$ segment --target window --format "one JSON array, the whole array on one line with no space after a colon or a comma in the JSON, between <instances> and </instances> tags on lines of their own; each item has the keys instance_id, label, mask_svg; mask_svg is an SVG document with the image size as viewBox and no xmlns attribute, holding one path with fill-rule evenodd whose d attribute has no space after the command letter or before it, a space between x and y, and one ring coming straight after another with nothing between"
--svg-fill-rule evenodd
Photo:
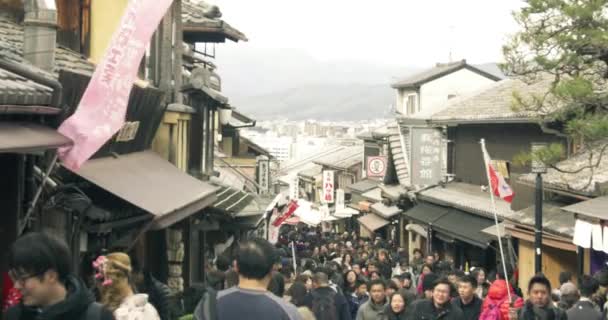
<instances>
[{"instance_id":1,"label":"window","mask_svg":"<svg viewBox=\"0 0 608 320\"><path fill-rule=\"evenodd\" d=\"M407 114L410 115L415 113L416 111L416 107L417 103L416 102L416 97L418 97L414 94L411 94L407 96L406 105Z\"/></svg>"}]
</instances>

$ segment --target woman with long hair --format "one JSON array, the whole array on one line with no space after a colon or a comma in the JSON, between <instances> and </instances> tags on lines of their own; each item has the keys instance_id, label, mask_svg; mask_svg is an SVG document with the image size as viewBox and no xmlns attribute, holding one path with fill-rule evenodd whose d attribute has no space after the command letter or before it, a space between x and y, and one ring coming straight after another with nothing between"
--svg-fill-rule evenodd
<instances>
[{"instance_id":1,"label":"woman with long hair","mask_svg":"<svg viewBox=\"0 0 608 320\"><path fill-rule=\"evenodd\" d=\"M401 292L396 292L389 296L389 301L386 307L386 313L388 317L388 320L402 320L406 319L406 308L407 302L406 298Z\"/></svg>"},{"instance_id":2,"label":"woman with long hair","mask_svg":"<svg viewBox=\"0 0 608 320\"><path fill-rule=\"evenodd\" d=\"M476 278L478 285L476 291L477 296L481 299L485 298L488 292L488 290L491 284L487 279L487 274L484 268L475 268L472 273L472 275Z\"/></svg>"},{"instance_id":3,"label":"woman with long hair","mask_svg":"<svg viewBox=\"0 0 608 320\"><path fill-rule=\"evenodd\" d=\"M98 257L93 264L97 272L96 276L98 283L101 299L101 303L111 311L112 311L116 320L160 320L159 316L156 310L148 301L148 296L145 294L135 294L130 282L132 269L129 255L119 252L103 256Z\"/></svg>"},{"instance_id":4,"label":"woman with long hair","mask_svg":"<svg viewBox=\"0 0 608 320\"><path fill-rule=\"evenodd\" d=\"M342 257L341 261L343 270L350 270L352 269L353 259L351 254L349 253L345 253Z\"/></svg>"},{"instance_id":5,"label":"woman with long hair","mask_svg":"<svg viewBox=\"0 0 608 320\"><path fill-rule=\"evenodd\" d=\"M356 290L356 286L358 278L357 274L352 270L350 270L344 273L344 280L343 291L345 296L349 295L355 292Z\"/></svg>"}]
</instances>

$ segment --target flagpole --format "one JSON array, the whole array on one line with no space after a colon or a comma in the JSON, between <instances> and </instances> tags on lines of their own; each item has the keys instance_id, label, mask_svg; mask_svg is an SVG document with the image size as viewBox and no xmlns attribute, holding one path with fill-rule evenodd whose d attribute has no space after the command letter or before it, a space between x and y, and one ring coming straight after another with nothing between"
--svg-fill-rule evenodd
<instances>
[{"instance_id":1,"label":"flagpole","mask_svg":"<svg viewBox=\"0 0 608 320\"><path fill-rule=\"evenodd\" d=\"M505 257L502 242L502 237L499 226L496 204L490 176L489 171L489 163L490 158L487 152L485 143L485 139L481 139L480 142L482 150L488 183L489 187L490 195L492 206L492 210L496 229L497 239L498 240L501 259L505 280L507 284L507 292L509 300L510 306L512 302L511 290L508 273L507 272Z\"/></svg>"}]
</instances>

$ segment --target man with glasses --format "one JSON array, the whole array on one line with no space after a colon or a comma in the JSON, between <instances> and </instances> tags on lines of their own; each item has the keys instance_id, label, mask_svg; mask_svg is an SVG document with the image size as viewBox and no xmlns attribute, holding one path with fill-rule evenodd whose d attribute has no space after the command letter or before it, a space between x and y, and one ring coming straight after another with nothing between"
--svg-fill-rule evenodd
<instances>
[{"instance_id":1,"label":"man with glasses","mask_svg":"<svg viewBox=\"0 0 608 320\"><path fill-rule=\"evenodd\" d=\"M448 279L443 278L436 281L433 286L432 298L419 300L412 304L407 311L408 316L405 319L418 320L438 319L447 320L465 320L461 310L450 302L452 286Z\"/></svg>"},{"instance_id":2,"label":"man with glasses","mask_svg":"<svg viewBox=\"0 0 608 320\"><path fill-rule=\"evenodd\" d=\"M11 247L8 257L9 275L14 283L14 287L22 294L21 303L7 310L5 320L35 320L39 319L52 320L110 320L114 319L111 312L102 308L100 304L95 303L87 289L81 281L71 274L70 255L67 245L63 242L43 233L29 233L16 241Z\"/></svg>"}]
</instances>

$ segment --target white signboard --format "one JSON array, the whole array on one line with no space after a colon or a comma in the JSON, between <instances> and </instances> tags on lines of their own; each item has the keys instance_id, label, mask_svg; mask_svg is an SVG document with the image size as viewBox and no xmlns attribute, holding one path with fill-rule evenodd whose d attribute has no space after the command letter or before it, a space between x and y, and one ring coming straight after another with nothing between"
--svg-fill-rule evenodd
<instances>
[{"instance_id":1,"label":"white signboard","mask_svg":"<svg viewBox=\"0 0 608 320\"><path fill-rule=\"evenodd\" d=\"M343 189L337 189L336 192L336 207L335 205L336 211L340 211L345 209L345 194Z\"/></svg>"},{"instance_id":2,"label":"white signboard","mask_svg":"<svg viewBox=\"0 0 608 320\"><path fill-rule=\"evenodd\" d=\"M440 130L435 128L412 128L411 135L411 177L413 185L423 186L434 185L442 180L442 160L443 156L442 151L442 135Z\"/></svg>"},{"instance_id":3,"label":"white signboard","mask_svg":"<svg viewBox=\"0 0 608 320\"><path fill-rule=\"evenodd\" d=\"M299 198L299 179L297 175L292 179L292 180L290 183L290 200L298 200Z\"/></svg>"},{"instance_id":4,"label":"white signboard","mask_svg":"<svg viewBox=\"0 0 608 320\"><path fill-rule=\"evenodd\" d=\"M260 188L260 193L264 194L268 192L270 188L269 175L269 162L267 161L261 160L263 161L259 161L258 168L258 184Z\"/></svg>"},{"instance_id":5,"label":"white signboard","mask_svg":"<svg viewBox=\"0 0 608 320\"><path fill-rule=\"evenodd\" d=\"M323 201L321 202L328 203L334 203L335 199L333 198L335 197L334 193L335 189L334 178L334 171L329 170L325 170L324 172L323 170Z\"/></svg>"},{"instance_id":6,"label":"white signboard","mask_svg":"<svg viewBox=\"0 0 608 320\"><path fill-rule=\"evenodd\" d=\"M384 177L386 173L387 165L387 158L384 156L370 156L368 157L367 158L367 176L370 177Z\"/></svg>"}]
</instances>

